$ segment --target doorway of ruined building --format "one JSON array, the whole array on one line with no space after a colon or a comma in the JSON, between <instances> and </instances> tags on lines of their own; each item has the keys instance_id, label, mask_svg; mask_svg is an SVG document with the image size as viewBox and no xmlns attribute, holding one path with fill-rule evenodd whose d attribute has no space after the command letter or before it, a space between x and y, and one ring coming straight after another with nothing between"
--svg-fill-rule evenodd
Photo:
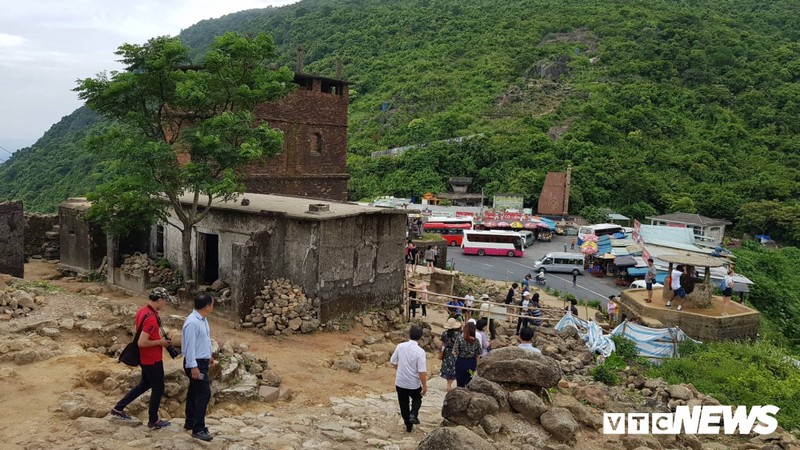
<instances>
[{"instance_id":1,"label":"doorway of ruined building","mask_svg":"<svg viewBox=\"0 0 800 450\"><path fill-rule=\"evenodd\" d=\"M199 232L197 239L197 260L198 280L199 284L210 285L219 278L219 236L215 234L205 233Z\"/></svg>"}]
</instances>

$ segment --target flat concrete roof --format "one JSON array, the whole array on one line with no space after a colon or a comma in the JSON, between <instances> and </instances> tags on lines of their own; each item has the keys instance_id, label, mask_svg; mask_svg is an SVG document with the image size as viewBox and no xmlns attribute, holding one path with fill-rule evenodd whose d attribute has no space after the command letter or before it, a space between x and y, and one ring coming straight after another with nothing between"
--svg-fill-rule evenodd
<instances>
[{"instance_id":1,"label":"flat concrete roof","mask_svg":"<svg viewBox=\"0 0 800 450\"><path fill-rule=\"evenodd\" d=\"M405 215L419 211L406 209L363 206L353 203L302 197L245 193L233 201L225 202L215 199L212 203L211 209L235 211L249 214L278 215L296 219L311 220L327 220L355 216L365 214L388 214ZM81 197L77 198L69 198L58 206L81 211L88 210L92 205L86 198ZM325 205L329 206L329 211L309 212L309 205ZM193 201L193 194L185 194L179 198L184 205L191 205ZM205 205L208 197L201 194L199 202L200 207ZM241 205L244 199L249 200L249 204L245 206Z\"/></svg>"},{"instance_id":2,"label":"flat concrete roof","mask_svg":"<svg viewBox=\"0 0 800 450\"><path fill-rule=\"evenodd\" d=\"M366 214L378 214L405 215L414 210L391 208L382 208L358 205L354 203L342 202L303 197L263 194L243 193L234 201L224 202L214 199L211 206L212 210L227 210L250 214L277 215L303 220L314 220L318 221L349 217ZM329 211L309 212L310 205L325 205L329 206ZM190 205L193 200L193 194L185 194L179 198L181 203ZM207 196L201 195L199 205L205 205L207 201ZM249 200L249 205L243 206L241 202L245 199Z\"/></svg>"},{"instance_id":3,"label":"flat concrete roof","mask_svg":"<svg viewBox=\"0 0 800 450\"><path fill-rule=\"evenodd\" d=\"M59 207L64 207L70 209L81 211L86 211L91 207L91 203L84 197L71 197L59 204Z\"/></svg>"}]
</instances>

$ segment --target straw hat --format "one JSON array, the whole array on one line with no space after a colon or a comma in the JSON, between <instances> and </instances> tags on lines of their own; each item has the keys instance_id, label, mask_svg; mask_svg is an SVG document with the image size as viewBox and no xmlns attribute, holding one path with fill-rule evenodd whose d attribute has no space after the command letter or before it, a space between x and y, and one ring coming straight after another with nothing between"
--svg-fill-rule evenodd
<instances>
[{"instance_id":1,"label":"straw hat","mask_svg":"<svg viewBox=\"0 0 800 450\"><path fill-rule=\"evenodd\" d=\"M462 326L460 322L454 318L449 318L445 324L444 323L444 328L449 330L452 329L458 329Z\"/></svg>"},{"instance_id":2,"label":"straw hat","mask_svg":"<svg viewBox=\"0 0 800 450\"><path fill-rule=\"evenodd\" d=\"M488 294L484 294L481 296L481 300L488 300L490 298Z\"/></svg>"}]
</instances>

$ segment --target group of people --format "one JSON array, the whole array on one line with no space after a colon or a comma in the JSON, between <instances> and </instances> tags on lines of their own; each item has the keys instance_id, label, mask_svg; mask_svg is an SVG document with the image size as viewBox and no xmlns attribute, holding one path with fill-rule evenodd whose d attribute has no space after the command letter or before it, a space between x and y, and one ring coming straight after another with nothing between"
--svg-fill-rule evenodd
<instances>
[{"instance_id":1,"label":"group of people","mask_svg":"<svg viewBox=\"0 0 800 450\"><path fill-rule=\"evenodd\" d=\"M214 311L214 300L208 293L201 293L194 298L194 310L186 319L182 328L181 350L184 355L183 362L184 371L189 380L189 385L186 400L184 429L191 431L192 437L207 442L213 439L205 423L206 410L211 397L211 381L208 375L209 370L215 363L212 354L210 329L207 317ZM151 391L148 412L148 428L156 430L171 426L170 422L159 418L158 412L164 389L163 349L173 345L162 329L159 313L166 305L169 295L165 288L157 287L150 292L148 304L141 308L136 314L135 325L139 335L137 343L139 350L141 374L141 381L124 396L111 410L111 415L123 420L133 420L124 408L147 391Z\"/></svg>"},{"instance_id":2,"label":"group of people","mask_svg":"<svg viewBox=\"0 0 800 450\"><path fill-rule=\"evenodd\" d=\"M416 273L416 267L422 259L428 269L433 270L439 255L439 251L438 246L429 245L422 251L422 255L420 255L420 248L414 245L412 241L408 239L405 249L405 263L407 266L407 271L410 273Z\"/></svg>"},{"instance_id":3,"label":"group of people","mask_svg":"<svg viewBox=\"0 0 800 450\"><path fill-rule=\"evenodd\" d=\"M695 282L697 275L693 267L678 264L672 271L667 279L673 293L671 298L666 302L665 306L669 308L672 307L672 302L678 299L680 303L677 307L677 311L682 311L685 300L687 295L693 293ZM720 289L723 296L723 301L721 311L721 315L728 315L727 308L730 303L734 284L733 278L734 272L733 268L728 268L725 276L720 284ZM650 302L652 297L652 282L648 282L648 302ZM651 268L653 259L648 259L648 264ZM646 280L650 279L650 269L648 269L648 274ZM654 282L655 275L651 278Z\"/></svg>"},{"instance_id":4,"label":"group of people","mask_svg":"<svg viewBox=\"0 0 800 450\"><path fill-rule=\"evenodd\" d=\"M487 325L487 318L474 319L470 318L463 323L451 316L445 324L445 332L441 335L442 347L438 357L442 361L441 376L447 381L447 391L452 389L455 380L457 387L466 387L476 372L478 360L490 352L490 341L484 330ZM425 350L420 347L418 342L424 332L419 325L413 324L409 332L409 340L398 345L389 360L396 370L395 382L398 401L402 418L407 431L411 433L414 425L419 424L419 412L422 402L422 398L427 392L427 367ZM541 350L533 346L534 328L524 327L519 334L519 347L530 352L541 354Z\"/></svg>"}]
</instances>

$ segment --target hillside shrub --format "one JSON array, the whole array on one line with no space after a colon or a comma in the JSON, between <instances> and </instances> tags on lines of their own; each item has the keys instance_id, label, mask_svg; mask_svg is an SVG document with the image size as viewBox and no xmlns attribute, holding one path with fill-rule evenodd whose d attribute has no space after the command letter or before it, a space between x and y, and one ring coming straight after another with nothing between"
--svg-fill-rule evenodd
<instances>
[{"instance_id":1,"label":"hillside shrub","mask_svg":"<svg viewBox=\"0 0 800 450\"><path fill-rule=\"evenodd\" d=\"M686 342L680 345L681 357L664 361L662 365L650 367L647 375L651 377L661 377L670 383L692 383L699 391L712 396L725 405L775 405L781 409L776 417L784 429L796 429L800 424L800 371L797 366L800 362L786 351L768 342L725 342L701 344Z\"/></svg>"}]
</instances>

